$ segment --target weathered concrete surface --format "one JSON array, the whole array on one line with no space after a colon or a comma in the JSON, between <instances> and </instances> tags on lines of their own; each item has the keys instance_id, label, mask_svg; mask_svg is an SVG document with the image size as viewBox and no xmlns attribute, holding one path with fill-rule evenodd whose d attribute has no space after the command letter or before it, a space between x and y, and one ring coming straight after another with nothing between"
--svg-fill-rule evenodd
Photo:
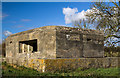
<instances>
[{"instance_id":1,"label":"weathered concrete surface","mask_svg":"<svg viewBox=\"0 0 120 78\"><path fill-rule=\"evenodd\" d=\"M45 59L44 63L45 61L45 69L43 69L47 72L48 71L55 71L68 70L72 70L76 69L80 67L87 68L100 68L101 66L101 68L116 67L120 67L120 62L118 62L120 59L120 58L116 57L110 57L106 58L80 58L74 59L76 58L70 59Z\"/></svg>"},{"instance_id":2,"label":"weathered concrete surface","mask_svg":"<svg viewBox=\"0 0 120 78\"><path fill-rule=\"evenodd\" d=\"M67 59L69 58L65 59L67 58L53 59L30 59L29 61L25 61L22 63L19 62L19 65L24 65L22 66L33 68L39 70L37 71L46 72L52 72L65 71L78 69L79 67L86 68L103 68L116 67L120 67L120 57L109 57L105 58L71 58Z\"/></svg>"},{"instance_id":3,"label":"weathered concrete surface","mask_svg":"<svg viewBox=\"0 0 120 78\"><path fill-rule=\"evenodd\" d=\"M56 55L59 59L59 57L62 58L60 57L65 58L72 58L87 57L104 57L104 36L103 32L93 30L87 29L82 29L67 27L57 27L56 30L56 51L57 55Z\"/></svg>"},{"instance_id":4,"label":"weathered concrete surface","mask_svg":"<svg viewBox=\"0 0 120 78\"><path fill-rule=\"evenodd\" d=\"M33 59L44 58L56 58L56 32L55 27L40 27L42 28L37 28L35 29L22 32L15 34L14 34L10 36L6 39L6 58L8 58L8 60L10 60L14 59L13 63L14 62L15 64L19 61L29 60L29 58L35 58ZM37 52L31 53L33 52L24 52L20 53L19 50L19 43L20 41L24 41L35 40L33 39L37 39ZM8 61L11 63L12 61Z\"/></svg>"},{"instance_id":5,"label":"weathered concrete surface","mask_svg":"<svg viewBox=\"0 0 120 78\"><path fill-rule=\"evenodd\" d=\"M64 58L72 58L89 57L104 57L104 48L103 50L104 45L103 40L104 42L104 36L103 32L99 31L92 30L88 29L81 29L69 27L55 26L44 26L46 27L42 27L26 31L14 34L10 36L6 39L6 60L7 62L17 64L21 62L19 61L25 62L23 61L27 61L30 59L43 59L48 58L46 59ZM36 52L32 52L34 45L34 44L38 44L37 45L37 50ZM36 43L32 44L31 41L32 40L37 40L37 42Z\"/></svg>"}]
</instances>

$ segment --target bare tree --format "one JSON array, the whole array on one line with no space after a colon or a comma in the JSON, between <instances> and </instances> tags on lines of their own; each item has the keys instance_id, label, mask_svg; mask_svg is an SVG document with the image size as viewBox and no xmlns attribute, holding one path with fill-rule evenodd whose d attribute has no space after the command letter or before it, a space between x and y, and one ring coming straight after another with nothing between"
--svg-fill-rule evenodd
<instances>
[{"instance_id":1,"label":"bare tree","mask_svg":"<svg viewBox=\"0 0 120 78\"><path fill-rule=\"evenodd\" d=\"M80 19L80 23L76 23L75 27L76 26L81 27L82 24L84 27L88 27L88 26L90 27L92 23L94 25L96 29L103 30L105 34L105 43L109 45L109 46L112 45L112 46L115 45L115 44L120 42L120 1L118 2L107 2L109 3L101 2L94 2L92 5L91 9L89 13L86 13L86 17L87 21L81 20ZM111 4L113 5L110 5Z\"/></svg>"}]
</instances>

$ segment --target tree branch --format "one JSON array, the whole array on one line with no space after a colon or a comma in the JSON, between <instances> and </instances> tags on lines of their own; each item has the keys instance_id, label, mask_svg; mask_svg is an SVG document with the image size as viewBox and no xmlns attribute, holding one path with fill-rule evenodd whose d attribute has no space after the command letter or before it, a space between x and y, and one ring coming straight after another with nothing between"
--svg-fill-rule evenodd
<instances>
[{"instance_id":1,"label":"tree branch","mask_svg":"<svg viewBox=\"0 0 120 78\"><path fill-rule=\"evenodd\" d=\"M118 42L112 42L112 44L115 43L115 44L120 42L120 41L116 41Z\"/></svg>"},{"instance_id":2,"label":"tree branch","mask_svg":"<svg viewBox=\"0 0 120 78\"><path fill-rule=\"evenodd\" d=\"M114 35L108 35L104 38L114 37L117 38L120 38L120 36Z\"/></svg>"}]
</instances>

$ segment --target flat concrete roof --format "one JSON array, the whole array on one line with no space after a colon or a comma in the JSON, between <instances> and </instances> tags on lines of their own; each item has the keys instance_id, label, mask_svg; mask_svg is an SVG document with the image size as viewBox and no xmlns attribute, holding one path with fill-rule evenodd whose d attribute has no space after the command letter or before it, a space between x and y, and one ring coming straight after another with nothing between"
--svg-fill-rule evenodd
<instances>
[{"instance_id":1,"label":"flat concrete roof","mask_svg":"<svg viewBox=\"0 0 120 78\"><path fill-rule=\"evenodd\" d=\"M102 31L98 30L86 29L76 28L72 27L58 26L45 26L41 27L29 30L17 33L13 34L7 37L10 37L18 35L32 32L37 30L44 29L50 29L63 30L68 30L81 31L85 31L89 33L89 32L97 34L104 34Z\"/></svg>"}]
</instances>

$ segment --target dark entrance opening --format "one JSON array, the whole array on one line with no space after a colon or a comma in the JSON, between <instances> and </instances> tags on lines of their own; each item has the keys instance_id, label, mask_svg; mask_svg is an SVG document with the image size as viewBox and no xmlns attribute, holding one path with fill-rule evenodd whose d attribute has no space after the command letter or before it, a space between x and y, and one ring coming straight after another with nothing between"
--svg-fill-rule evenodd
<instances>
[{"instance_id":1,"label":"dark entrance opening","mask_svg":"<svg viewBox=\"0 0 120 78\"><path fill-rule=\"evenodd\" d=\"M19 51L20 53L25 52L37 52L37 39L33 39L35 40L22 41L19 42Z\"/></svg>"}]
</instances>

